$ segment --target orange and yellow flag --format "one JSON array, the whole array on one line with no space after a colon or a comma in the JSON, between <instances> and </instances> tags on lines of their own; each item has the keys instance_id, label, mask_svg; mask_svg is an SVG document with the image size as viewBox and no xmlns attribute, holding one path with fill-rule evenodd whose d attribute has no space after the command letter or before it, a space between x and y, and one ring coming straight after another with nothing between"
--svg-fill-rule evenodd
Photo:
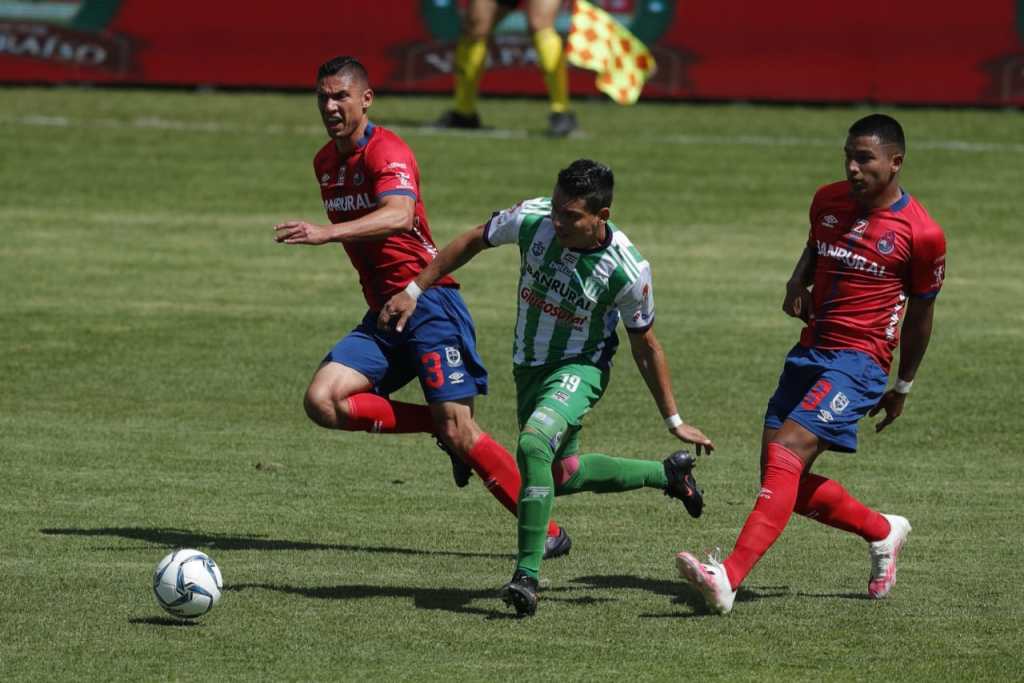
<instances>
[{"instance_id":1,"label":"orange and yellow flag","mask_svg":"<svg viewBox=\"0 0 1024 683\"><path fill-rule=\"evenodd\" d=\"M632 104L636 102L647 78L654 73L656 65L651 53L641 41L605 11L583 0L576 0L566 48L569 62L576 66L597 72L596 87L621 105Z\"/></svg>"}]
</instances>

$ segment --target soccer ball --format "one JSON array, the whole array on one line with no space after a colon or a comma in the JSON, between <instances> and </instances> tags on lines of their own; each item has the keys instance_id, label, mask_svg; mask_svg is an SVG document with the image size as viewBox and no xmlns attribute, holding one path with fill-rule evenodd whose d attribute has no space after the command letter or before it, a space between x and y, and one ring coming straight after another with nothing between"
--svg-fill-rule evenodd
<instances>
[{"instance_id":1,"label":"soccer ball","mask_svg":"<svg viewBox=\"0 0 1024 683\"><path fill-rule=\"evenodd\" d=\"M210 611L220 598L223 584L220 569L212 559L201 551L190 549L176 549L159 561L155 569L153 577L153 590L156 601L165 610L176 617L189 618L198 617Z\"/></svg>"}]
</instances>

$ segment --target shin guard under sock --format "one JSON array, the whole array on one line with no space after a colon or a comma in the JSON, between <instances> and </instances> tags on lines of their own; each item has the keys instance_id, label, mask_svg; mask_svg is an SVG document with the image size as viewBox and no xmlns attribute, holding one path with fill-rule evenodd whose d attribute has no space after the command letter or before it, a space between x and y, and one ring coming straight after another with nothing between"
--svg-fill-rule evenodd
<instances>
[{"instance_id":1,"label":"shin guard under sock","mask_svg":"<svg viewBox=\"0 0 1024 683\"><path fill-rule=\"evenodd\" d=\"M799 514L815 520L831 527L859 535L869 542L879 541L887 537L890 531L889 522L882 514L867 507L847 492L845 488L836 481L813 474L809 474L802 479L800 485L794 510Z\"/></svg>"},{"instance_id":2,"label":"shin guard under sock","mask_svg":"<svg viewBox=\"0 0 1024 683\"><path fill-rule=\"evenodd\" d=\"M592 453L578 456L575 471L567 480L557 485L557 493L563 496L585 491L600 493L607 493L627 491L645 487L664 489L667 485L663 462L612 457L604 454Z\"/></svg>"},{"instance_id":3,"label":"shin guard under sock","mask_svg":"<svg viewBox=\"0 0 1024 683\"><path fill-rule=\"evenodd\" d=\"M411 404L389 400L373 393L359 393L347 397L348 407L348 415L344 429L348 431L365 431L373 433L433 433L435 428L429 406Z\"/></svg>"},{"instance_id":4,"label":"shin guard under sock","mask_svg":"<svg viewBox=\"0 0 1024 683\"><path fill-rule=\"evenodd\" d=\"M554 496L554 479L551 469L554 453L546 440L536 433L528 431L520 434L516 461L522 474L523 482L518 502L518 546L517 569L535 577L539 574Z\"/></svg>"},{"instance_id":5,"label":"shin guard under sock","mask_svg":"<svg viewBox=\"0 0 1024 683\"><path fill-rule=\"evenodd\" d=\"M802 460L792 451L778 443L772 443L768 445L764 476L757 500L740 533L733 550L724 563L732 589L736 590L753 567L782 532L793 512L803 466Z\"/></svg>"},{"instance_id":6,"label":"shin guard under sock","mask_svg":"<svg viewBox=\"0 0 1024 683\"><path fill-rule=\"evenodd\" d=\"M510 512L517 514L521 480L519 471L511 454L485 432L476 441L467 456L467 461L493 496ZM547 527L547 535L554 536L559 533L559 526L551 519Z\"/></svg>"}]
</instances>

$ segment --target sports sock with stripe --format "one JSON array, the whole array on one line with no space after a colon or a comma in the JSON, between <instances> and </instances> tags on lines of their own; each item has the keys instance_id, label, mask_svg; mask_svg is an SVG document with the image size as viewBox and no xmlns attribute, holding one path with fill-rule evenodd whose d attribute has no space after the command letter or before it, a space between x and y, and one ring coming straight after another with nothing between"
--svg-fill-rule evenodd
<instances>
[{"instance_id":1,"label":"sports sock with stripe","mask_svg":"<svg viewBox=\"0 0 1024 683\"><path fill-rule=\"evenodd\" d=\"M567 495L587 491L598 493L609 493L627 491L645 487L664 489L668 484L663 465L661 461L620 458L597 453L589 453L560 460L555 469L557 495Z\"/></svg>"},{"instance_id":2,"label":"sports sock with stripe","mask_svg":"<svg viewBox=\"0 0 1024 683\"><path fill-rule=\"evenodd\" d=\"M888 536L890 529L889 521L880 513L867 507L855 498L838 482L813 474L809 474L801 480L795 507L795 512L826 525L858 535L870 542L882 540Z\"/></svg>"},{"instance_id":3,"label":"sports sock with stripe","mask_svg":"<svg viewBox=\"0 0 1024 683\"><path fill-rule=\"evenodd\" d=\"M518 501L521 485L520 473L511 454L488 434L483 433L475 442L465 458L492 495L508 510L514 514L518 514ZM553 536L558 534L559 528L555 520L548 520L545 536Z\"/></svg>"},{"instance_id":4,"label":"sports sock with stripe","mask_svg":"<svg viewBox=\"0 0 1024 683\"><path fill-rule=\"evenodd\" d=\"M783 531L793 512L803 466L803 462L794 452L778 443L770 443L768 447L763 481L753 510L749 515L738 537L733 550L724 563L732 589L736 590L757 562Z\"/></svg>"},{"instance_id":5,"label":"sports sock with stripe","mask_svg":"<svg viewBox=\"0 0 1024 683\"><path fill-rule=\"evenodd\" d=\"M348 413L346 424L342 429L349 431L365 431L375 433L433 433L435 429L429 406L392 401L381 396L367 392L355 394L347 397Z\"/></svg>"}]
</instances>

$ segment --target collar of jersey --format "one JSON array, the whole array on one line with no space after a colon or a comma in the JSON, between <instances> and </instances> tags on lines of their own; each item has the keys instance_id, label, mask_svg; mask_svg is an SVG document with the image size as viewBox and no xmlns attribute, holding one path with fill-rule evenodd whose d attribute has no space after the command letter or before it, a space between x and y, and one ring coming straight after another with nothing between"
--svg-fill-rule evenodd
<instances>
[{"instance_id":1,"label":"collar of jersey","mask_svg":"<svg viewBox=\"0 0 1024 683\"><path fill-rule=\"evenodd\" d=\"M611 244L613 228L611 222L606 222L606 236L602 243L595 247L587 249L580 249L570 248L570 251L585 254L594 253L606 249Z\"/></svg>"},{"instance_id":2,"label":"collar of jersey","mask_svg":"<svg viewBox=\"0 0 1024 683\"><path fill-rule=\"evenodd\" d=\"M888 207L888 210L894 212L898 212L907 206L910 200L910 195L900 188L901 195L899 199Z\"/></svg>"},{"instance_id":3,"label":"collar of jersey","mask_svg":"<svg viewBox=\"0 0 1024 683\"><path fill-rule=\"evenodd\" d=\"M368 121L367 125L365 129L364 134L356 144L356 149L361 148L365 146L370 140L376 128L375 124Z\"/></svg>"}]
</instances>

